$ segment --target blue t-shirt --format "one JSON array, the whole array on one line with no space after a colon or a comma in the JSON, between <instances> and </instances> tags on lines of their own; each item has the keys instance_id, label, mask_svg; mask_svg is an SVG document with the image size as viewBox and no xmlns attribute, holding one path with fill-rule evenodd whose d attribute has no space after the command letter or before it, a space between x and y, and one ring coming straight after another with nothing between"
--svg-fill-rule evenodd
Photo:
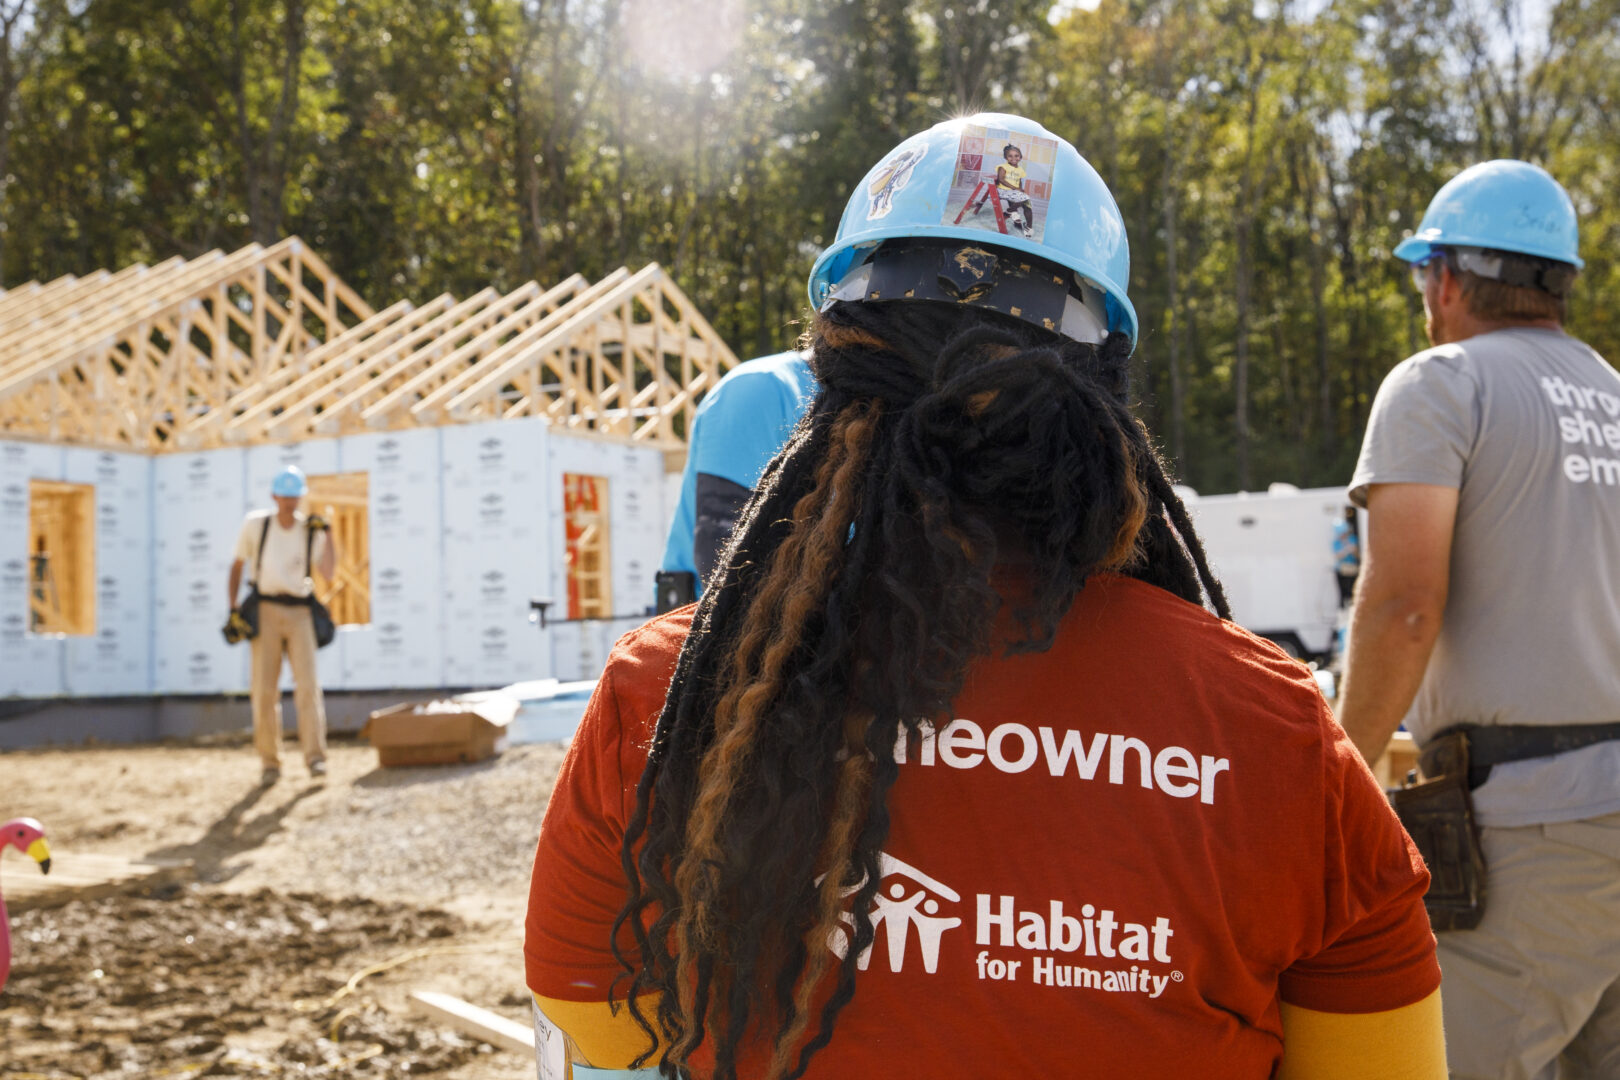
<instances>
[{"instance_id":1,"label":"blue t-shirt","mask_svg":"<svg viewBox=\"0 0 1620 1080\"><path fill-rule=\"evenodd\" d=\"M719 381L699 405L695 415L681 489L660 569L697 573L693 547L696 524L696 482L698 473L713 475L749 489L755 488L766 466L780 450L819 391L804 353L786 352L741 363Z\"/></svg>"},{"instance_id":2,"label":"blue t-shirt","mask_svg":"<svg viewBox=\"0 0 1620 1080\"><path fill-rule=\"evenodd\" d=\"M1360 555L1359 538L1346 519L1341 518L1334 522L1332 546L1336 573L1343 575L1356 575L1360 570Z\"/></svg>"}]
</instances>

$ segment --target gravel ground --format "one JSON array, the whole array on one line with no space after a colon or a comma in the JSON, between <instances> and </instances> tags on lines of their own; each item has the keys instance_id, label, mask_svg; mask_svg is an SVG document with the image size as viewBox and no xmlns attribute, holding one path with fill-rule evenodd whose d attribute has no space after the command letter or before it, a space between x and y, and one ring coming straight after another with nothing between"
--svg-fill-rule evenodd
<instances>
[{"instance_id":1,"label":"gravel ground","mask_svg":"<svg viewBox=\"0 0 1620 1080\"><path fill-rule=\"evenodd\" d=\"M349 894L440 903L482 896L511 898L525 893L544 807L562 755L555 746L520 747L490 761L473 765L379 769L360 775L346 789L332 788L309 798L313 805L301 806L287 837L286 862L297 870L305 887L332 895ZM242 885L255 884L269 876L259 864L243 869Z\"/></svg>"},{"instance_id":2,"label":"gravel ground","mask_svg":"<svg viewBox=\"0 0 1620 1080\"><path fill-rule=\"evenodd\" d=\"M534 1062L454 1036L436 1023L410 1015L405 997L415 989L441 990L520 1021L528 1019L521 960L522 920L534 843L564 749L559 743L524 746L477 765L381 769L370 746L340 739L330 746L326 779L309 778L289 742L279 783L261 788L258 761L246 743L39 750L0 754L0 820L25 814L42 820L54 848L193 860L199 883L168 896L119 898L21 914L12 982L0 996L0 1079L14 1046L39 1051L28 1070L42 1076L169 1075L150 1064L211 1076L432 1076L450 1080L528 1080ZM304 1005L365 966L411 952L425 934L435 949L367 980L342 1006L350 1011L330 1040L338 1008L310 1013ZM123 972L127 1008L84 990L93 953ZM5 874L32 867L13 853L5 858ZM158 984L174 1007L153 1008ZM42 1068L54 1052L65 1064L54 1072ZM231 1022L209 1020L212 1000Z\"/></svg>"},{"instance_id":3,"label":"gravel ground","mask_svg":"<svg viewBox=\"0 0 1620 1080\"><path fill-rule=\"evenodd\" d=\"M107 899L21 913L14 924L18 947L26 963L6 987L0 1032L6 1055L0 1075L103 1078L165 1075L355 1077L438 1075L494 1054L493 1047L391 1014L347 989L338 974L383 942L393 949L435 949L464 928L445 912L359 900L336 901L312 894L286 896L266 890L237 895L195 886L173 889L164 897Z\"/></svg>"},{"instance_id":4,"label":"gravel ground","mask_svg":"<svg viewBox=\"0 0 1620 1080\"><path fill-rule=\"evenodd\" d=\"M288 743L280 783L261 788L257 759L246 745L107 747L0 754L0 815L29 814L45 823L55 847L194 860L200 880L247 889L266 887L438 904L477 897L522 901L543 810L564 751L560 744L525 745L478 764L381 769L368 745L334 741L329 750L329 773L324 782L307 777Z\"/></svg>"}]
</instances>

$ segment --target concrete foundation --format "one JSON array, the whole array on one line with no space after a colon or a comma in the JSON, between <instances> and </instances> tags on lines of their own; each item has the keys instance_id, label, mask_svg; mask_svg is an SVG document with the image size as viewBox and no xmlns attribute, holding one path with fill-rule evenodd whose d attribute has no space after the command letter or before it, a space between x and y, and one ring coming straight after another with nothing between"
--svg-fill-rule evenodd
<instances>
[{"instance_id":1,"label":"concrete foundation","mask_svg":"<svg viewBox=\"0 0 1620 1080\"><path fill-rule=\"evenodd\" d=\"M246 695L20 699L0 699L0 751L55 745L74 745L92 741L125 744L233 733L248 734L251 730L250 705ZM361 691L327 691L324 698L329 732L357 733L372 711L395 704L421 702L462 693L462 688L425 690ZM288 733L296 733L296 709L291 692L282 701L283 728Z\"/></svg>"}]
</instances>

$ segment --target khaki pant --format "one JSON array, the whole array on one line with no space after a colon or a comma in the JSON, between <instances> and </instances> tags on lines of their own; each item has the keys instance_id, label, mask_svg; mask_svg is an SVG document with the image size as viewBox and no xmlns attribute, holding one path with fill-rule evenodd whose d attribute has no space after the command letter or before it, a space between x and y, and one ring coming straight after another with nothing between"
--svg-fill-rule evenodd
<instances>
[{"instance_id":1,"label":"khaki pant","mask_svg":"<svg viewBox=\"0 0 1620 1080\"><path fill-rule=\"evenodd\" d=\"M1620 1077L1620 813L1580 821L1518 828L1483 828L1481 837L1487 863L1486 915L1477 929L1438 934L1445 1030L1452 1077L1458 1080L1592 1080Z\"/></svg>"},{"instance_id":2,"label":"khaki pant","mask_svg":"<svg viewBox=\"0 0 1620 1080\"><path fill-rule=\"evenodd\" d=\"M316 664L316 642L311 612L307 607L261 601L259 608L259 632L251 641L252 668L251 695L255 747L265 768L279 767L282 722L279 683L283 654L290 660L294 683L299 741L306 765L326 757L326 723Z\"/></svg>"}]
</instances>

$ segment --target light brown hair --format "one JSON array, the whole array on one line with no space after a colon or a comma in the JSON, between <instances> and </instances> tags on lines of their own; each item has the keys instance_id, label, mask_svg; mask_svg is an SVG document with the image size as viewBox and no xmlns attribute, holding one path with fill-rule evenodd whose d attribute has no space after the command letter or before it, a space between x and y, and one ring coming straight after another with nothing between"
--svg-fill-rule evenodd
<instances>
[{"instance_id":1,"label":"light brown hair","mask_svg":"<svg viewBox=\"0 0 1620 1080\"><path fill-rule=\"evenodd\" d=\"M1475 318L1492 322L1526 322L1552 319L1562 324L1566 319L1567 299L1533 286L1518 286L1483 277L1470 271L1448 266L1458 281L1466 307Z\"/></svg>"}]
</instances>

